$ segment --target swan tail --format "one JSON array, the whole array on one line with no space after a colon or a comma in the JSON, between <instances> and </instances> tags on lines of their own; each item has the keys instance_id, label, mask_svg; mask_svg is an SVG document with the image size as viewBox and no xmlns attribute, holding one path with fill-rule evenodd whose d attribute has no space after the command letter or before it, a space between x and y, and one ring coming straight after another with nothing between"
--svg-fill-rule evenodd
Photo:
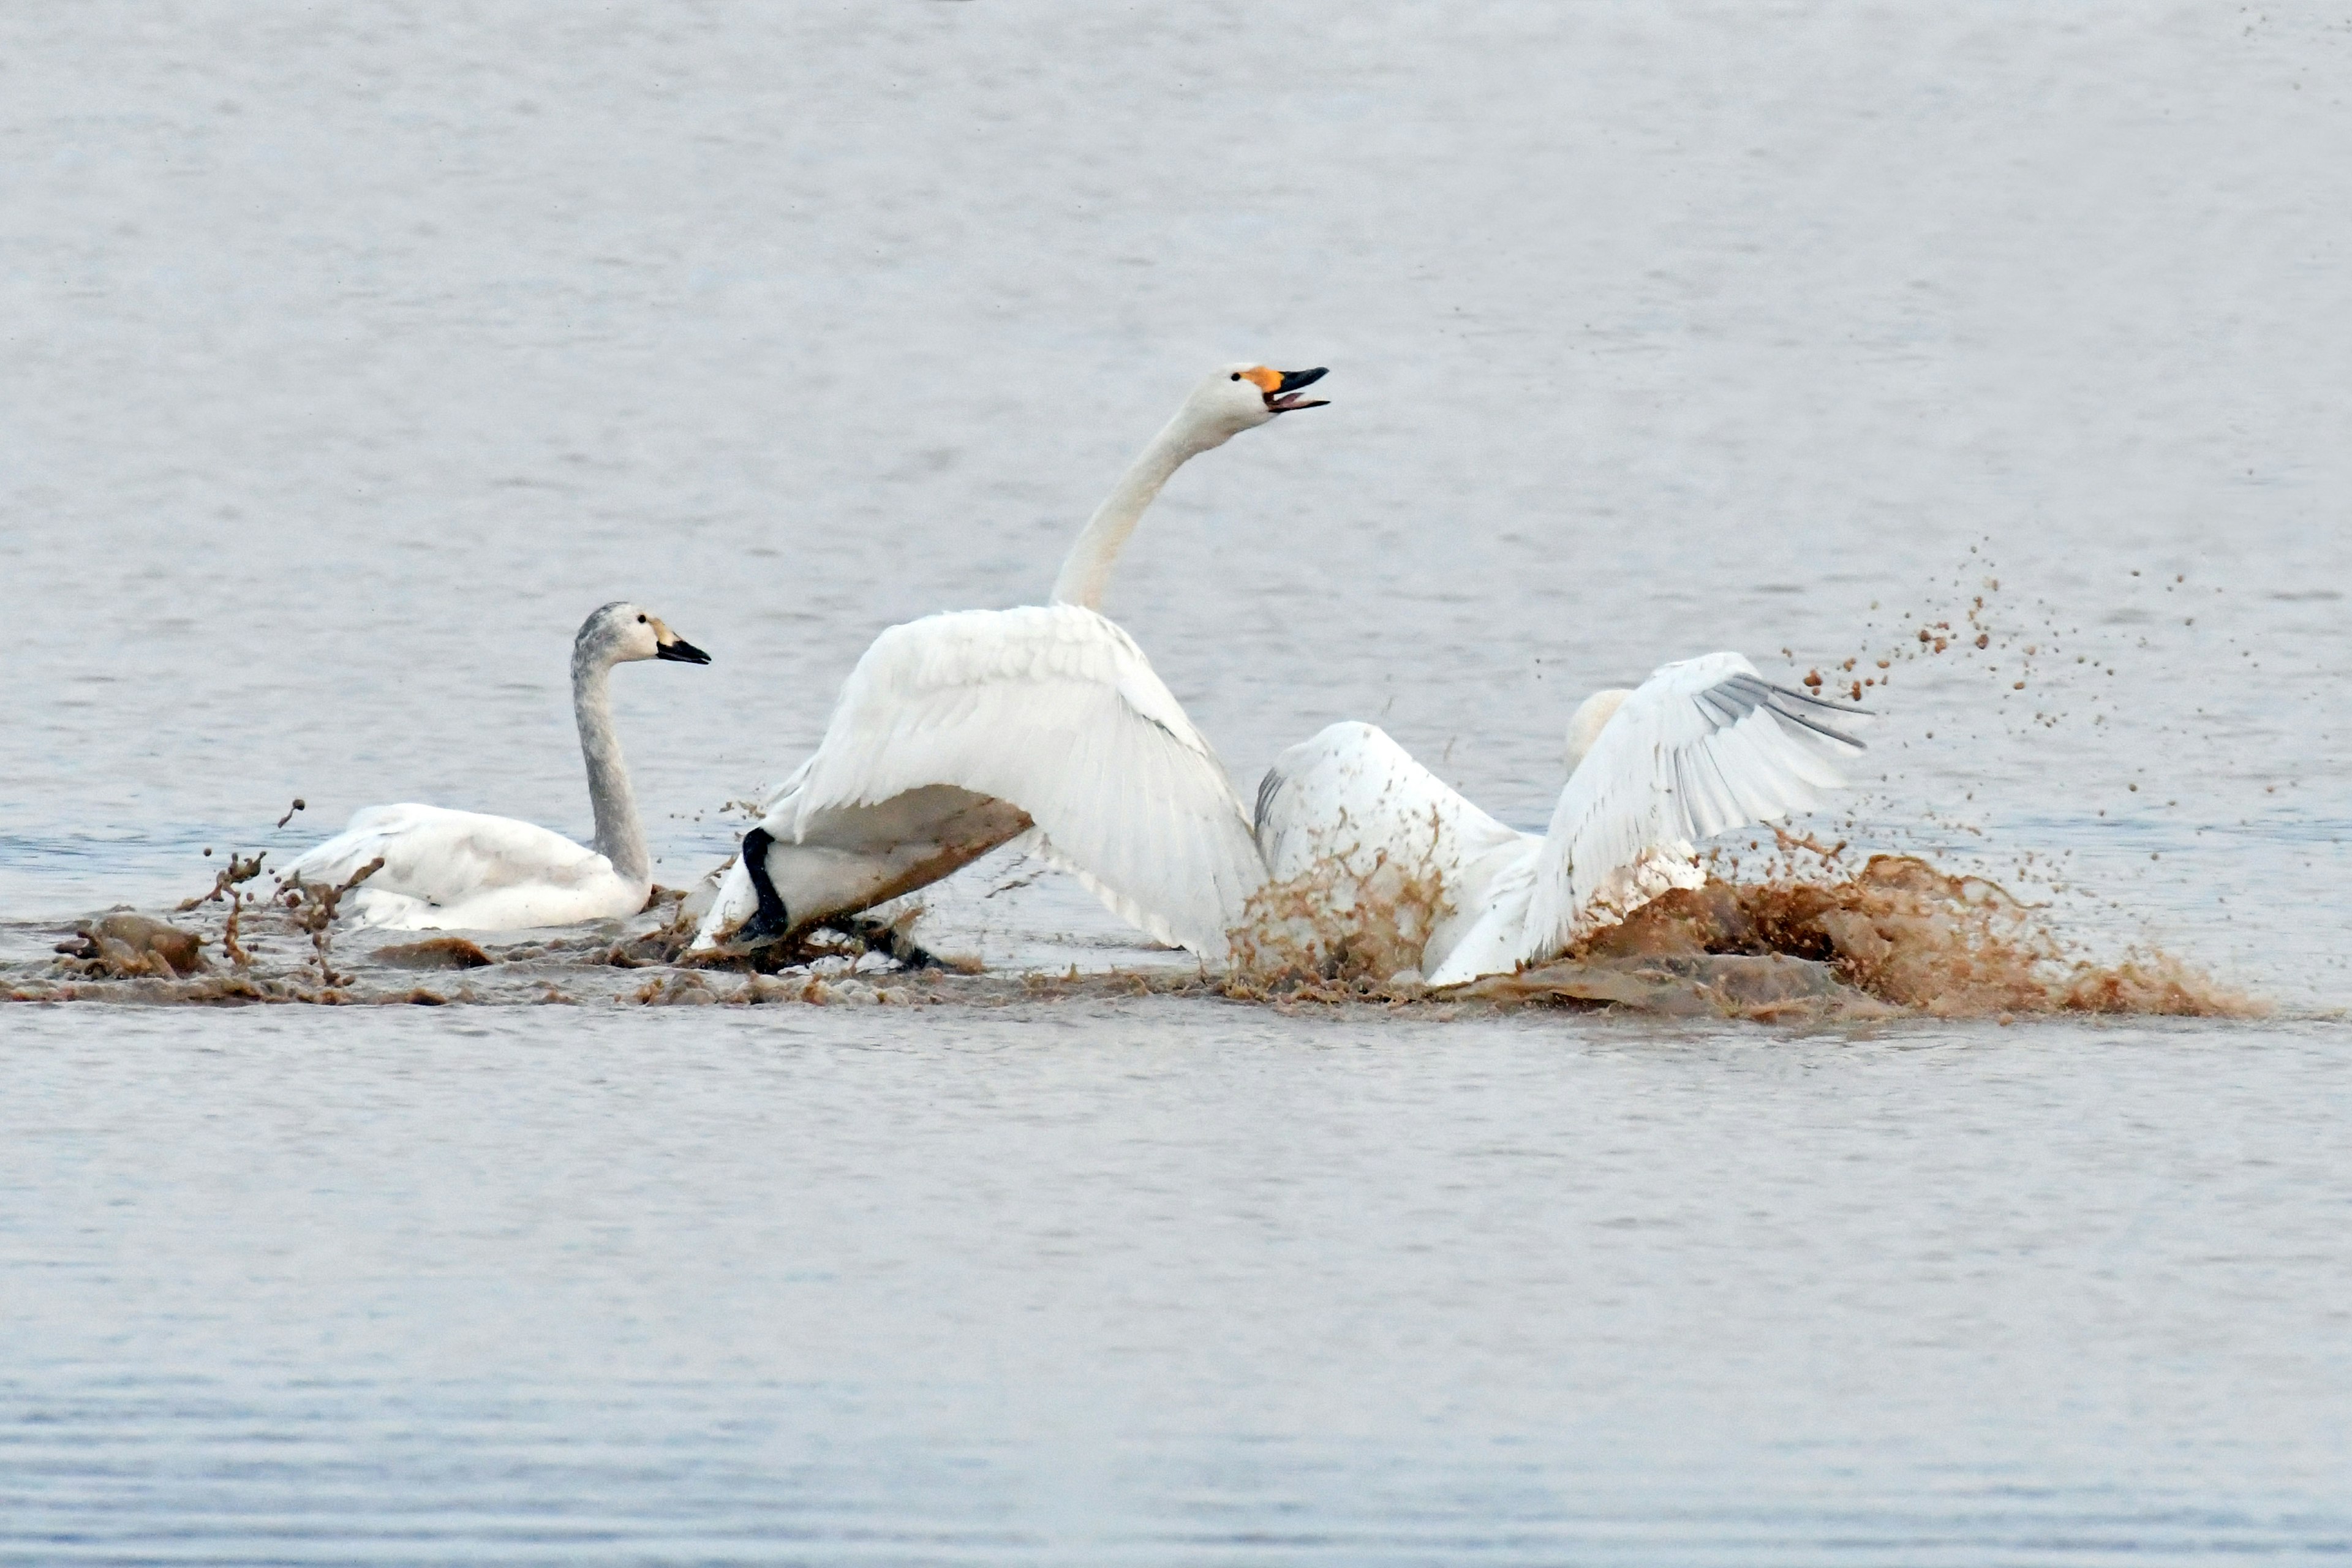
<instances>
[{"instance_id":1,"label":"swan tail","mask_svg":"<svg viewBox=\"0 0 2352 1568\"><path fill-rule=\"evenodd\" d=\"M708 901L688 952L707 952L716 948L756 911L759 899L743 858L739 854L722 869L709 874L689 897L689 905L708 895Z\"/></svg>"}]
</instances>

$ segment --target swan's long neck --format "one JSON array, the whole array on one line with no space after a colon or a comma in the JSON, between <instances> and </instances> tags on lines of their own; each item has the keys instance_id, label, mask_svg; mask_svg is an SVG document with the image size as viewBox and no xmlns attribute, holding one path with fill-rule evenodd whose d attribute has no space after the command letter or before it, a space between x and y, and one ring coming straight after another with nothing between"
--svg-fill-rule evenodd
<instances>
[{"instance_id":1,"label":"swan's long neck","mask_svg":"<svg viewBox=\"0 0 2352 1568\"><path fill-rule=\"evenodd\" d=\"M610 664L585 651L575 654L572 669L574 706L595 821L594 848L607 858L623 879L650 885L650 860L634 794L612 719L609 692Z\"/></svg>"},{"instance_id":2,"label":"swan's long neck","mask_svg":"<svg viewBox=\"0 0 2352 1568\"><path fill-rule=\"evenodd\" d=\"M1181 414L1155 437L1098 507L1074 544L1060 571L1052 592L1052 600L1098 610L1118 557L1148 507L1184 461L1219 443L1202 437L1187 414Z\"/></svg>"}]
</instances>

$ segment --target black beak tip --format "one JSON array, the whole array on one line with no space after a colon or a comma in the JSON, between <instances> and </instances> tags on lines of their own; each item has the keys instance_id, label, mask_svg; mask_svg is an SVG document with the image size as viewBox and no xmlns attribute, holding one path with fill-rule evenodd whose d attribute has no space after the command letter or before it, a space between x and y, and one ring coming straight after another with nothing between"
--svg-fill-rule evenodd
<instances>
[{"instance_id":1,"label":"black beak tip","mask_svg":"<svg viewBox=\"0 0 2352 1568\"><path fill-rule=\"evenodd\" d=\"M1328 367L1318 367L1308 370L1283 373L1277 390L1277 395L1293 393L1314 384L1328 374Z\"/></svg>"},{"instance_id":2,"label":"black beak tip","mask_svg":"<svg viewBox=\"0 0 2352 1568\"><path fill-rule=\"evenodd\" d=\"M669 643L659 645L656 651L657 658L667 661L686 662L697 665L708 665L712 661L709 654L683 639L676 639Z\"/></svg>"}]
</instances>

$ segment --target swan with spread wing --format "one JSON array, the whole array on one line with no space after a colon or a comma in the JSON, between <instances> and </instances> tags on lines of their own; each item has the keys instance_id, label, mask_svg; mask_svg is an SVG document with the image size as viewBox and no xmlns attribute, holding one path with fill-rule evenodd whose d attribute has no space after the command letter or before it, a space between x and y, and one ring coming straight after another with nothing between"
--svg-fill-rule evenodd
<instances>
[{"instance_id":1,"label":"swan with spread wing","mask_svg":"<svg viewBox=\"0 0 2352 1568\"><path fill-rule=\"evenodd\" d=\"M870 646L845 684L817 751L761 805L761 817L721 878L693 946L764 942L876 905L938 880L1034 826L1046 857L1077 875L1112 910L1157 939L1219 962L1244 902L1264 878L1248 816L1219 759L1130 637L1098 609L1118 554L1151 501L1184 462L1286 412L1321 405L1303 391L1324 374L1235 363L1211 374L1143 451L1087 524L1058 574L1050 605L940 614L888 628Z\"/></svg>"},{"instance_id":2,"label":"swan with spread wing","mask_svg":"<svg viewBox=\"0 0 2352 1568\"><path fill-rule=\"evenodd\" d=\"M1255 832L1272 879L1280 883L1340 870L1344 885L1384 866L1433 881L1440 901L1419 965L1431 985L1455 984L1549 958L1671 888L1700 885L1695 846L1710 836L1809 809L1845 781L1841 765L1862 747L1841 725L1866 716L1863 710L1766 681L1742 655L1721 652L1663 666L1637 689L1597 692L1579 708L1568 730L1569 778L1541 836L1506 826L1444 784L1380 729L1365 723L1337 723L1282 754L1260 784ZM1379 918L1378 911L1357 908L1340 918Z\"/></svg>"}]
</instances>

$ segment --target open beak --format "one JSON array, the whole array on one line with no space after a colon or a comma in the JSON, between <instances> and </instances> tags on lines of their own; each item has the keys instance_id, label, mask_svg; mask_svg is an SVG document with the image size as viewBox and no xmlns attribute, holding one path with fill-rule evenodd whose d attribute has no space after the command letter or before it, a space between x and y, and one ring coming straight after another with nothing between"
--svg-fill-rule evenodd
<instances>
[{"instance_id":1,"label":"open beak","mask_svg":"<svg viewBox=\"0 0 2352 1568\"><path fill-rule=\"evenodd\" d=\"M1328 399L1305 399L1300 395L1304 388L1312 384L1328 374L1328 366L1302 371L1279 373L1279 381L1264 394L1267 409L1276 414L1328 405Z\"/></svg>"},{"instance_id":2,"label":"open beak","mask_svg":"<svg viewBox=\"0 0 2352 1568\"><path fill-rule=\"evenodd\" d=\"M706 666L711 662L710 656L693 645L677 637L664 624L656 619L653 623L656 637L656 658L660 660L684 662Z\"/></svg>"}]
</instances>

